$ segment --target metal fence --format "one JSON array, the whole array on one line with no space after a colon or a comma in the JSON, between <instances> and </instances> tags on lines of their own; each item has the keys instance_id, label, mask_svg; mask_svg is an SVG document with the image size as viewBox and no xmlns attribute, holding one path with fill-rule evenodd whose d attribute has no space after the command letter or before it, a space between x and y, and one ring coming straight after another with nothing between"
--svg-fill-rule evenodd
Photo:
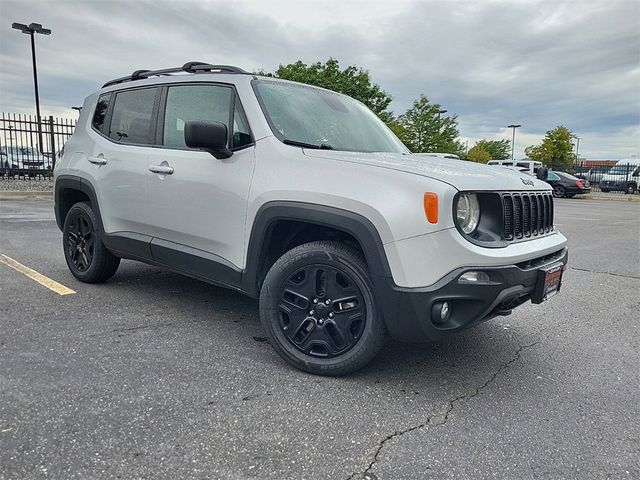
<instances>
[{"instance_id":1,"label":"metal fence","mask_svg":"<svg viewBox=\"0 0 640 480\"><path fill-rule=\"evenodd\" d=\"M34 116L24 114L12 114L2 113L0 120L0 177L6 176L10 178L45 176L51 174L63 145L72 134L75 127L76 121L71 119L48 117L42 118L40 124Z\"/></svg>"}]
</instances>

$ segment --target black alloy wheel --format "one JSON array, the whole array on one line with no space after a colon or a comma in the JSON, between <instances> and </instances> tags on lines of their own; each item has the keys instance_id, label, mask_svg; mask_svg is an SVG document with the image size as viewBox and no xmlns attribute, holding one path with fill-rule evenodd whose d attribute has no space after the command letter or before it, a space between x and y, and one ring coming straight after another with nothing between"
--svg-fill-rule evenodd
<instances>
[{"instance_id":1,"label":"black alloy wheel","mask_svg":"<svg viewBox=\"0 0 640 480\"><path fill-rule=\"evenodd\" d=\"M282 255L271 267L262 284L260 296L260 319L272 346L282 358L297 368L314 374L335 376L349 374L361 368L374 358L386 342L387 334L382 315L375 301L373 283L361 253L353 248L336 241L315 241L294 247Z\"/></svg>"},{"instance_id":2,"label":"black alloy wheel","mask_svg":"<svg viewBox=\"0 0 640 480\"><path fill-rule=\"evenodd\" d=\"M103 282L112 277L118 269L120 258L112 254L103 244L104 233L100 227L99 221L91 205L85 202L79 202L72 206L66 215L63 227L63 244L65 259L72 274L81 281L88 283L98 283Z\"/></svg>"},{"instance_id":3,"label":"black alloy wheel","mask_svg":"<svg viewBox=\"0 0 640 480\"><path fill-rule=\"evenodd\" d=\"M314 357L332 358L340 355L351 349L362 335L366 321L366 308L362 293L351 277L344 270L328 265L315 264L305 266L296 271L287 278L281 287L278 307L280 315L280 327L291 344L302 353Z\"/></svg>"},{"instance_id":4,"label":"black alloy wheel","mask_svg":"<svg viewBox=\"0 0 640 480\"><path fill-rule=\"evenodd\" d=\"M67 248L67 255L75 267L81 272L88 270L94 257L95 237L92 225L85 213L77 209L69 219L69 227L66 234Z\"/></svg>"}]
</instances>

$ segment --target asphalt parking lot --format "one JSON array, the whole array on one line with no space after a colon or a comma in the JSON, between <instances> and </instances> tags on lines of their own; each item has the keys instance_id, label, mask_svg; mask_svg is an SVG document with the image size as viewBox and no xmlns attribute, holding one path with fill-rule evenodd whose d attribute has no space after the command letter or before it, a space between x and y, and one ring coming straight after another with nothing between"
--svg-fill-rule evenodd
<instances>
[{"instance_id":1,"label":"asphalt parking lot","mask_svg":"<svg viewBox=\"0 0 640 480\"><path fill-rule=\"evenodd\" d=\"M368 368L349 378L318 378L290 368L272 351L259 324L256 302L240 295L148 266L124 261L115 277L103 286L77 283L66 268L50 200L0 200L0 252L76 291L62 297L0 262L0 478L74 479L115 478L281 479L564 478L624 479L640 478L640 203L572 199L556 201L556 223L570 240L570 263L560 295L545 304L523 306L508 317L492 320L435 345L390 344Z\"/></svg>"}]
</instances>

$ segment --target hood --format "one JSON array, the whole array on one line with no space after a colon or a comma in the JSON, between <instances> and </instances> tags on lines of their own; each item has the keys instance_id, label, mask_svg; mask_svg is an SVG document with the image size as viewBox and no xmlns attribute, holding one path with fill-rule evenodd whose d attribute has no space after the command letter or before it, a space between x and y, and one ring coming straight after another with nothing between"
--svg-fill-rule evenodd
<instances>
[{"instance_id":1,"label":"hood","mask_svg":"<svg viewBox=\"0 0 640 480\"><path fill-rule=\"evenodd\" d=\"M459 160L388 153L366 153L308 149L304 149L304 154L311 157L361 164L381 168L405 172L410 174L419 175L447 183L459 190L513 190L517 191L538 190L551 190L549 184L538 180L530 175L499 166L492 166Z\"/></svg>"}]
</instances>

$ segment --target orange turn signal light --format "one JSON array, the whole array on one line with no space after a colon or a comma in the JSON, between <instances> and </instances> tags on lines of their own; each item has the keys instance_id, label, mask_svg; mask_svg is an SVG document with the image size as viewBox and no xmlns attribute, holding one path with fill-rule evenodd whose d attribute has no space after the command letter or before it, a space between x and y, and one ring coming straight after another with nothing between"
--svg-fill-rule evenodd
<instances>
[{"instance_id":1,"label":"orange turn signal light","mask_svg":"<svg viewBox=\"0 0 640 480\"><path fill-rule=\"evenodd\" d=\"M428 192L424 192L424 211L427 219L429 223L436 224L438 223L438 197L436 193Z\"/></svg>"}]
</instances>

